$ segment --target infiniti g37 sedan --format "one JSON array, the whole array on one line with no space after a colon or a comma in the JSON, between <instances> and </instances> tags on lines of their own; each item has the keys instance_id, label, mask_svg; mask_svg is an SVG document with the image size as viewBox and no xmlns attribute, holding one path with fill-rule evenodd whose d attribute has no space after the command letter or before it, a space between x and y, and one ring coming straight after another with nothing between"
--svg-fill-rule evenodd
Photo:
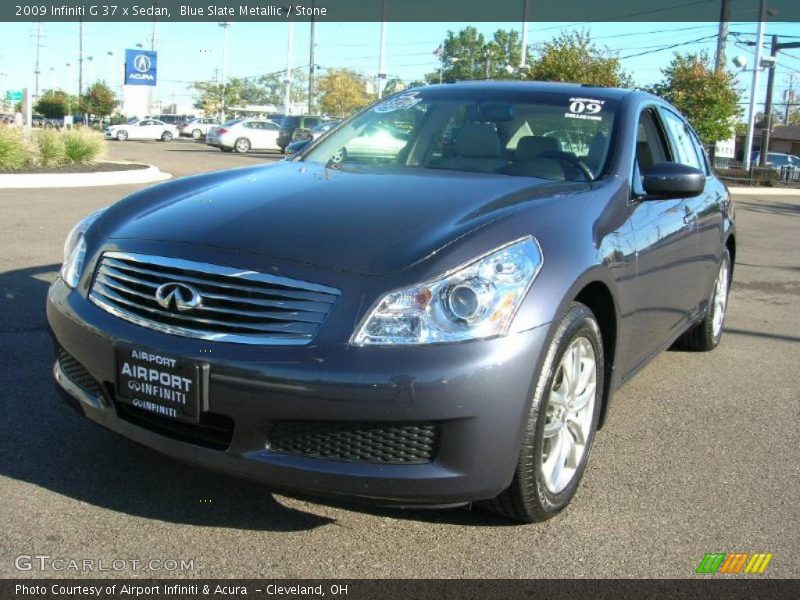
<instances>
[{"instance_id":1,"label":"infiniti g37 sedan","mask_svg":"<svg viewBox=\"0 0 800 600\"><path fill-rule=\"evenodd\" d=\"M78 223L66 240L62 272L49 291L47 313L55 344L54 376L65 399L90 420L171 457L260 481L285 492L368 499L383 504L442 506L475 503L521 522L547 519L565 508L577 491L596 432L606 418L614 392L659 352L673 345L706 352L720 343L736 246L732 207L727 190L714 175L696 133L674 107L647 93L559 84L486 82L434 85L392 96L366 108L289 160L178 179L142 190ZM402 131L404 143L369 154L341 152L378 127Z\"/></svg>"}]
</instances>

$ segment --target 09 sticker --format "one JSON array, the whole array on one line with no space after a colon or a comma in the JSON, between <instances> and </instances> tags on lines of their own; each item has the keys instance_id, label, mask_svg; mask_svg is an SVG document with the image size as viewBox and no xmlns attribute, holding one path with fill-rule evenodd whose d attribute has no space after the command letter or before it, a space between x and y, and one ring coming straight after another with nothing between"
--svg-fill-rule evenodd
<instances>
[{"instance_id":1,"label":"09 sticker","mask_svg":"<svg viewBox=\"0 0 800 600\"><path fill-rule=\"evenodd\" d=\"M603 117L601 114L605 100L577 97L572 97L569 101L569 111L564 116L569 118L585 120L602 121Z\"/></svg>"}]
</instances>

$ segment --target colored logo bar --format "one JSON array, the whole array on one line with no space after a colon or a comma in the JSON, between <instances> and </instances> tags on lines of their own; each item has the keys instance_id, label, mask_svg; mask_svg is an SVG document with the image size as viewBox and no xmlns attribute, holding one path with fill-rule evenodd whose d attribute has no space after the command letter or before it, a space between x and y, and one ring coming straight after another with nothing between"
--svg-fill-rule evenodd
<instances>
[{"instance_id":1,"label":"colored logo bar","mask_svg":"<svg viewBox=\"0 0 800 600\"><path fill-rule=\"evenodd\" d=\"M742 573L749 574L763 574L773 557L773 553L706 553L696 570L697 574L738 574Z\"/></svg>"}]
</instances>

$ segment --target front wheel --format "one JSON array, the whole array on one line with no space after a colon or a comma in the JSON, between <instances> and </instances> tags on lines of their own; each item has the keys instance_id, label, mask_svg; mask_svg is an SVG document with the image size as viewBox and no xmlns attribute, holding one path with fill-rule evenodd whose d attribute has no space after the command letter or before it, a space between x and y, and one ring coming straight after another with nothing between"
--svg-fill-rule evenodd
<instances>
[{"instance_id":1,"label":"front wheel","mask_svg":"<svg viewBox=\"0 0 800 600\"><path fill-rule=\"evenodd\" d=\"M510 486L497 497L479 504L493 512L514 520L530 523L547 520L565 509L576 493L585 468L596 431L602 399L604 375L604 355L599 327L591 310L583 304L573 303L558 323L538 379L525 428L514 478Z\"/></svg>"},{"instance_id":2,"label":"front wheel","mask_svg":"<svg viewBox=\"0 0 800 600\"><path fill-rule=\"evenodd\" d=\"M192 138L196 140L201 138L202 136L202 131L199 129L194 129L191 133Z\"/></svg>"},{"instance_id":3,"label":"front wheel","mask_svg":"<svg viewBox=\"0 0 800 600\"><path fill-rule=\"evenodd\" d=\"M128 133L124 131L118 131L116 137L118 141L126 141L128 138Z\"/></svg>"},{"instance_id":4,"label":"front wheel","mask_svg":"<svg viewBox=\"0 0 800 600\"><path fill-rule=\"evenodd\" d=\"M166 132L163 132L160 139L164 142L170 142L173 138L173 134L168 131L164 131Z\"/></svg>"},{"instance_id":5,"label":"front wheel","mask_svg":"<svg viewBox=\"0 0 800 600\"><path fill-rule=\"evenodd\" d=\"M731 279L731 261L729 253L725 248L723 255L708 305L706 315L703 320L694 326L680 337L675 345L681 348L696 351L709 351L714 349L720 344L728 302Z\"/></svg>"}]
</instances>

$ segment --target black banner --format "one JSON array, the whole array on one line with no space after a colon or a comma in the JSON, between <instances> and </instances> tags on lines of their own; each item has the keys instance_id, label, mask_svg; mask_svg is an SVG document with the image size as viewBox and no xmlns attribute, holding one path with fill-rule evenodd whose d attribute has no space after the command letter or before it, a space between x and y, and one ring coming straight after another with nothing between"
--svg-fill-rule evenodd
<instances>
[{"instance_id":1,"label":"black banner","mask_svg":"<svg viewBox=\"0 0 800 600\"><path fill-rule=\"evenodd\" d=\"M436 600L459 599L492 600L527 599L566 600L601 599L617 600L653 598L713 600L795 600L800 594L800 580L741 579L703 576L695 579L677 580L349 580L104 580L73 579L69 580L0 580L0 598L19 600L27 599L80 600L98 599L109 600L193 600L254 598L259 599L304 599L315 600L320 598L358 600Z\"/></svg>"},{"instance_id":2,"label":"black banner","mask_svg":"<svg viewBox=\"0 0 800 600\"><path fill-rule=\"evenodd\" d=\"M563 2L543 2L539 0L383 0L159 0L48 0L13 0L0 3L0 21L120 21L124 22L161 21L280 21L289 19L307 21L313 18L322 22L372 22L381 20L400 22L572 22L714 22L720 19L721 0L603 0L570 0ZM788 23L800 21L800 3L796 0L769 0L769 19ZM759 0L730 0L730 21L759 21Z\"/></svg>"}]
</instances>

